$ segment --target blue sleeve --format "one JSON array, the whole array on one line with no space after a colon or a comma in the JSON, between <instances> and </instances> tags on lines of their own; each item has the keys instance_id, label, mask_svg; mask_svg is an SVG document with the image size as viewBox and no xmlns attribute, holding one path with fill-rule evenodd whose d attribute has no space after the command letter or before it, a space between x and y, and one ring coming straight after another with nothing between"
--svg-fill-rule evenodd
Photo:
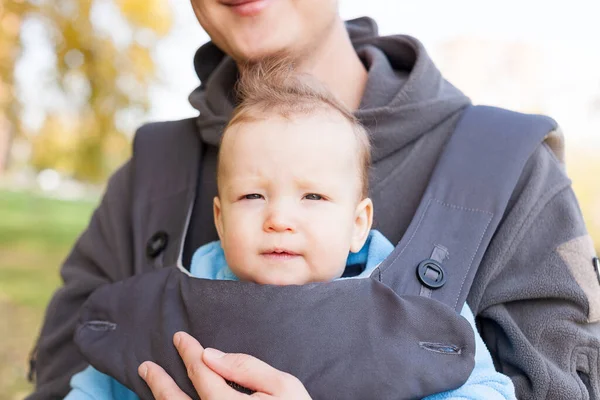
<instances>
[{"instance_id":1,"label":"blue sleeve","mask_svg":"<svg viewBox=\"0 0 600 400\"><path fill-rule=\"evenodd\" d=\"M457 389L432 395L425 398L427 400L448 400L452 399L471 400L506 400L504 399L516 400L515 390L512 381L506 376L500 373L495 370L491 356L476 328L473 313L466 304L462 310L461 315L467 319L472 326L475 333L475 366L470 376L465 384Z\"/></svg>"},{"instance_id":2,"label":"blue sleeve","mask_svg":"<svg viewBox=\"0 0 600 400\"><path fill-rule=\"evenodd\" d=\"M90 366L84 370L73 376L70 383L72 389L64 400L91 400L102 399L135 400L139 400L138 396L113 378L100 372Z\"/></svg>"}]
</instances>

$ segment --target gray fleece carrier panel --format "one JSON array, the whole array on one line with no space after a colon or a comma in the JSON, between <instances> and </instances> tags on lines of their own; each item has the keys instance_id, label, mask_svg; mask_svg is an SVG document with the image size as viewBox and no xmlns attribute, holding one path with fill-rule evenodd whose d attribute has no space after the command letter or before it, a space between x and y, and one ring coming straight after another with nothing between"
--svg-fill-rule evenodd
<instances>
[{"instance_id":1,"label":"gray fleece carrier panel","mask_svg":"<svg viewBox=\"0 0 600 400\"><path fill-rule=\"evenodd\" d=\"M525 115L488 107L468 107L440 159L416 214L406 233L391 255L376 269L370 279L356 279L306 285L280 287L243 282L215 281L193 278L174 267L139 275L122 282L103 286L90 297L83 309L74 340L93 367L114 377L144 398L152 398L150 391L137 374L137 366L146 359L161 364L191 398L197 398L184 366L172 344L172 335L179 330L190 331L204 346L251 354L299 378L314 399L414 399L460 387L467 379L474 366L474 336L469 323L456 312L462 308L481 259L502 216L526 161L548 132L556 127L549 118Z\"/></svg>"}]
</instances>

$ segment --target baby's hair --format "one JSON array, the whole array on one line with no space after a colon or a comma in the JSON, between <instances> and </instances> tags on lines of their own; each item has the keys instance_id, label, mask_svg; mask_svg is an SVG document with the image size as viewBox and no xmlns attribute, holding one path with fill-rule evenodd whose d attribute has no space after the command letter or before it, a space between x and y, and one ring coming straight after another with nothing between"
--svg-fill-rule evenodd
<instances>
[{"instance_id":1,"label":"baby's hair","mask_svg":"<svg viewBox=\"0 0 600 400\"><path fill-rule=\"evenodd\" d=\"M253 63L240 66L240 75L236 87L236 91L239 102L233 113L232 117L224 131L224 136L228 129L234 125L260 120L274 114L289 119L293 117L306 115L319 111L326 111L336 113L347 121L353 129L359 150L362 189L361 194L362 198L368 197L368 175L371 163L371 147L368 133L352 112L319 82L308 74L301 74L294 71L294 65L290 58L282 57L273 57Z\"/></svg>"}]
</instances>

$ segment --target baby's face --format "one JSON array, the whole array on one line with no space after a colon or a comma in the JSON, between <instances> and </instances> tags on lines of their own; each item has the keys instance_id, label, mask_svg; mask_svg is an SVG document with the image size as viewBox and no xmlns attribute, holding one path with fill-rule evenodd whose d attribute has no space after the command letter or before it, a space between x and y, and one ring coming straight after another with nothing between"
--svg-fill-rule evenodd
<instances>
[{"instance_id":1,"label":"baby's face","mask_svg":"<svg viewBox=\"0 0 600 400\"><path fill-rule=\"evenodd\" d=\"M366 239L372 222L372 204L370 199L361 200L360 162L358 144L351 125L341 117L327 111L312 115L295 117L290 120L279 117L237 124L229 128L222 144L219 177L219 196L214 203L215 221L229 267L242 280L265 284L287 285L332 280L342 275L349 251L359 251Z\"/></svg>"}]
</instances>

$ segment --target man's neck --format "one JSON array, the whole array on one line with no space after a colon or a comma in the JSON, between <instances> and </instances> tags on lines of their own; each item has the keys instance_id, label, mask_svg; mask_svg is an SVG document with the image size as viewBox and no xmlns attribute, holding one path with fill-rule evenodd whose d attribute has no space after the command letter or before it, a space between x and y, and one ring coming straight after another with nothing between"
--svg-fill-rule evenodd
<instances>
[{"instance_id":1,"label":"man's neck","mask_svg":"<svg viewBox=\"0 0 600 400\"><path fill-rule=\"evenodd\" d=\"M318 48L313 51L310 56L300 63L299 70L309 73L326 85L331 92L351 110L355 110L359 108L368 76L367 71L354 49L344 25L340 18L335 24L331 31Z\"/></svg>"}]
</instances>

